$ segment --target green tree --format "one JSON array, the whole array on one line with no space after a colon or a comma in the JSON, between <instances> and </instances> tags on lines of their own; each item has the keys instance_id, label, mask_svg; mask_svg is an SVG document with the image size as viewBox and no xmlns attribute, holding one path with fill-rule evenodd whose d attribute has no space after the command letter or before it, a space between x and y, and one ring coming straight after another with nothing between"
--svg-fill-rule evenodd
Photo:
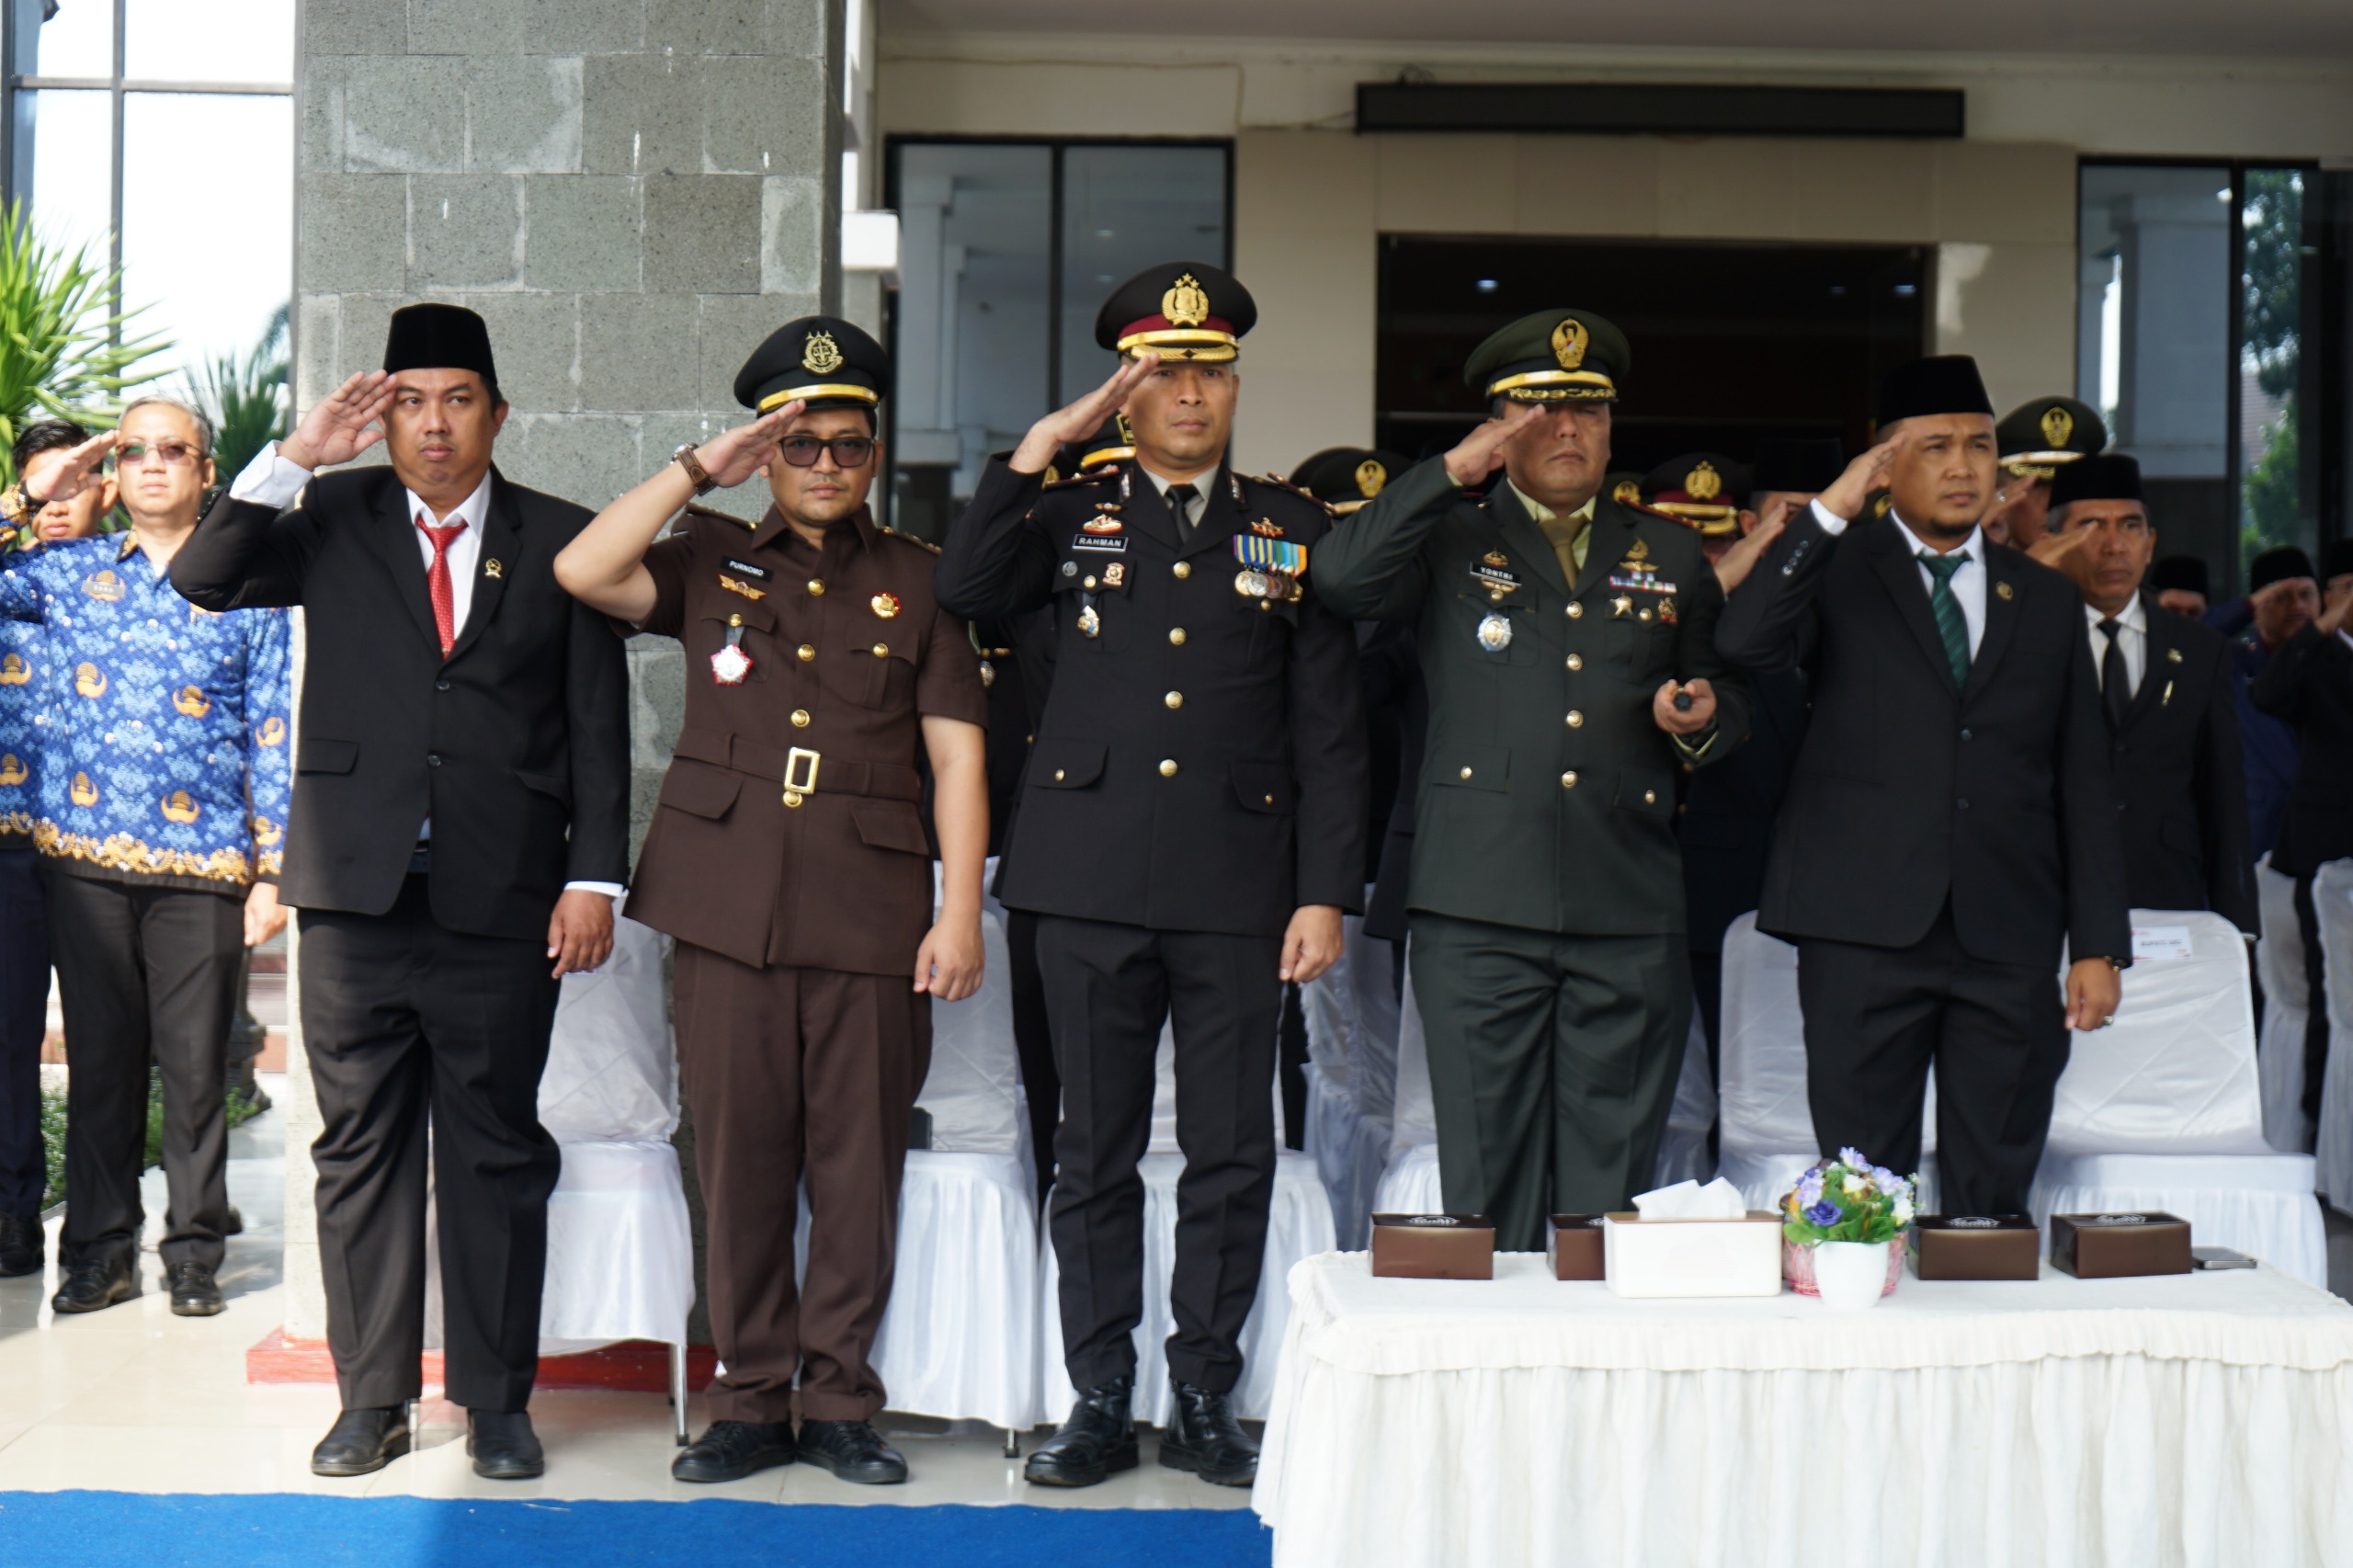
<instances>
[{"instance_id":1,"label":"green tree","mask_svg":"<svg viewBox=\"0 0 2353 1568\"><path fill-rule=\"evenodd\" d=\"M2241 546L2247 560L2268 549L2299 542L2302 500L2302 481L2294 401L2291 396L2283 406L2279 422L2266 427L2267 442L2262 457L2243 479L2244 517Z\"/></svg>"},{"instance_id":2,"label":"green tree","mask_svg":"<svg viewBox=\"0 0 2353 1568\"><path fill-rule=\"evenodd\" d=\"M127 392L153 381L163 370L147 363L168 346L160 335L131 336L124 329L141 312L118 312L113 306L120 274L93 265L85 251L52 246L38 237L21 204L14 204L0 225L0 485L16 482L7 449L28 424L52 417L108 422L120 411Z\"/></svg>"},{"instance_id":3,"label":"green tree","mask_svg":"<svg viewBox=\"0 0 2353 1568\"><path fill-rule=\"evenodd\" d=\"M291 427L287 385L290 368L288 355L289 311L282 305L274 313L261 339L242 357L232 352L213 355L188 375L191 400L212 419L215 428L214 456L221 483L228 484L264 447L289 435Z\"/></svg>"},{"instance_id":4,"label":"green tree","mask_svg":"<svg viewBox=\"0 0 2353 1568\"><path fill-rule=\"evenodd\" d=\"M2301 529L2302 493L2296 393L2300 381L2303 223L2303 176L2294 169L2256 169L2246 172L2243 211L2245 259L2241 283L2245 354L2254 366L2258 388L2281 403L2278 419L2265 426L2263 452L2242 477L2242 551L2246 559L2268 548L2297 541Z\"/></svg>"}]
</instances>

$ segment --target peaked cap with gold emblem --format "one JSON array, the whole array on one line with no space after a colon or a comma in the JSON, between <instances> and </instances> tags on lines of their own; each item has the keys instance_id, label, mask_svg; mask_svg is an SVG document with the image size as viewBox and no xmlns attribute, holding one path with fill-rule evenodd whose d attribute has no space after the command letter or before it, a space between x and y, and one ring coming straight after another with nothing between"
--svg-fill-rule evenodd
<instances>
[{"instance_id":1,"label":"peaked cap with gold emblem","mask_svg":"<svg viewBox=\"0 0 2353 1568\"><path fill-rule=\"evenodd\" d=\"M1347 515L1358 510L1411 465L1409 460L1387 450L1342 447L1321 450L1302 461L1290 474L1290 483L1329 506L1336 514Z\"/></svg>"},{"instance_id":2,"label":"peaked cap with gold emblem","mask_svg":"<svg viewBox=\"0 0 2353 1568\"><path fill-rule=\"evenodd\" d=\"M1996 427L1997 450L2004 467L2016 474L2052 478L2057 467L2102 451L2108 443L2108 430L2098 411L2075 398L2053 395L2033 399L2001 419Z\"/></svg>"},{"instance_id":3,"label":"peaked cap with gold emblem","mask_svg":"<svg viewBox=\"0 0 2353 1568\"><path fill-rule=\"evenodd\" d=\"M811 410L850 407L872 409L889 391L891 369L888 353L868 333L844 319L821 315L800 318L776 330L750 355L735 379L733 392L741 404L763 415L795 400L803 401Z\"/></svg>"},{"instance_id":4,"label":"peaked cap with gold emblem","mask_svg":"<svg viewBox=\"0 0 2353 1568\"><path fill-rule=\"evenodd\" d=\"M1563 401L1615 401L1619 395L1617 379L1631 370L1631 347L1623 334L1608 320L1589 312L1564 309L1540 312L1523 317L1490 335L1471 354L1463 373L1467 384L1485 397L1541 403Z\"/></svg>"},{"instance_id":5,"label":"peaked cap with gold emblem","mask_svg":"<svg viewBox=\"0 0 2353 1568\"><path fill-rule=\"evenodd\" d=\"M1115 289L1098 312L1095 331L1098 345L1129 358L1157 352L1164 359L1208 363L1228 362L1236 357L1238 340L1256 325L1256 309L1250 293L1230 273L1203 262L1163 262L1132 276Z\"/></svg>"},{"instance_id":6,"label":"peaked cap with gold emblem","mask_svg":"<svg viewBox=\"0 0 2353 1568\"><path fill-rule=\"evenodd\" d=\"M1654 470L1641 483L1642 505L1688 523L1704 536L1716 537L1738 532L1738 514L1749 505L1752 485L1748 468L1720 453L1699 451L1684 454Z\"/></svg>"}]
</instances>

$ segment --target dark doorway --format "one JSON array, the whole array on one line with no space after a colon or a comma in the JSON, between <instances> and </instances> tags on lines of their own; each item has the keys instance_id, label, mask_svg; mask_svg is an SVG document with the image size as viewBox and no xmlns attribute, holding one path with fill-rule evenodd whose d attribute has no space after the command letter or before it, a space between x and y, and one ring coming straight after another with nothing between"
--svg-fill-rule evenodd
<instances>
[{"instance_id":1,"label":"dark doorway","mask_svg":"<svg viewBox=\"0 0 2353 1568\"><path fill-rule=\"evenodd\" d=\"M1688 450L1715 450L1746 462L1761 437L1840 437L1851 454L1868 444L1875 388L1886 369L1924 353L1930 262L1924 247L1383 236L1380 284L1377 440L1415 458L1447 448L1484 414L1482 399L1461 382L1462 363L1485 335L1519 315L1552 307L1585 307L1608 317L1629 335L1634 358L1614 416L1613 469L1644 472Z\"/></svg>"}]
</instances>

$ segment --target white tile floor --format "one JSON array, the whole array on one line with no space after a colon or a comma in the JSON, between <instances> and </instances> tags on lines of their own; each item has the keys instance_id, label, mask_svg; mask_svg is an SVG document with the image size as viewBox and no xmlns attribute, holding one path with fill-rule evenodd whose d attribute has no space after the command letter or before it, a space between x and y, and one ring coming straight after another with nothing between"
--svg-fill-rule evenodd
<instances>
[{"instance_id":1,"label":"white tile floor","mask_svg":"<svg viewBox=\"0 0 2353 1568\"><path fill-rule=\"evenodd\" d=\"M851 1486L811 1467L790 1466L725 1486L687 1486L670 1481L671 1421L665 1395L550 1390L535 1396L531 1411L549 1454L549 1473L537 1483L496 1483L476 1478L464 1453L462 1412L438 1399L426 1402L420 1449L370 1477L328 1482L308 1472L308 1454L338 1409L333 1386L247 1384L244 1353L281 1322L282 1154L279 1118L272 1111L233 1134L230 1187L247 1229L231 1241L222 1277L229 1310L211 1320L171 1316L153 1252L142 1255L143 1295L98 1313L58 1319L46 1305L55 1284L55 1221L47 1276L0 1281L0 1491L81 1488L208 1494L268 1492L528 1499L688 1499L718 1495L767 1501L893 1505L997 1504L1131 1508L1246 1506L1247 1491L1211 1486L1153 1463L1149 1436L1142 1469L1074 1493L1028 1486L994 1430L886 1417L883 1424L908 1458L915 1479L901 1487ZM163 1210L160 1173L150 1173L146 1199L151 1216ZM704 1422L699 1396L689 1413L698 1430Z\"/></svg>"}]
</instances>

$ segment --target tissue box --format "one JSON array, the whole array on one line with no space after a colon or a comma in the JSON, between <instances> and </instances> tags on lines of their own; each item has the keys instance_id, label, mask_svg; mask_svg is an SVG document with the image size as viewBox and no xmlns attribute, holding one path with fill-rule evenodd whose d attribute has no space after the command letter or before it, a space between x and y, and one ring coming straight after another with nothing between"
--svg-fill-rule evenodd
<instances>
[{"instance_id":1,"label":"tissue box","mask_svg":"<svg viewBox=\"0 0 2353 1568\"><path fill-rule=\"evenodd\" d=\"M2029 1215L2008 1214L1994 1216L1919 1216L1909 1242L1914 1272L1922 1280L2032 1280L2038 1278L2040 1255L2040 1235Z\"/></svg>"},{"instance_id":2,"label":"tissue box","mask_svg":"<svg viewBox=\"0 0 2353 1568\"><path fill-rule=\"evenodd\" d=\"M1604 1215L1563 1214L1551 1216L1548 1254L1556 1279L1565 1281L1598 1281L1605 1278L1605 1248L1602 1229Z\"/></svg>"},{"instance_id":3,"label":"tissue box","mask_svg":"<svg viewBox=\"0 0 2353 1568\"><path fill-rule=\"evenodd\" d=\"M1483 1216L1375 1214L1372 1219L1371 1269L1375 1278L1490 1280L1494 1278L1495 1228L1492 1221Z\"/></svg>"},{"instance_id":4,"label":"tissue box","mask_svg":"<svg viewBox=\"0 0 2353 1568\"><path fill-rule=\"evenodd\" d=\"M2082 1278L2114 1278L2189 1273L2193 1267L2189 1222L2169 1213L2155 1211L2112 1211L2095 1214L2052 1215L2052 1261L2058 1268Z\"/></svg>"},{"instance_id":5,"label":"tissue box","mask_svg":"<svg viewBox=\"0 0 2353 1568\"><path fill-rule=\"evenodd\" d=\"M1781 1288L1781 1216L1752 1210L1744 1218L1644 1220L1634 1212L1613 1212L1604 1217L1605 1278L1613 1293L1629 1298L1692 1298L1777 1295Z\"/></svg>"}]
</instances>

